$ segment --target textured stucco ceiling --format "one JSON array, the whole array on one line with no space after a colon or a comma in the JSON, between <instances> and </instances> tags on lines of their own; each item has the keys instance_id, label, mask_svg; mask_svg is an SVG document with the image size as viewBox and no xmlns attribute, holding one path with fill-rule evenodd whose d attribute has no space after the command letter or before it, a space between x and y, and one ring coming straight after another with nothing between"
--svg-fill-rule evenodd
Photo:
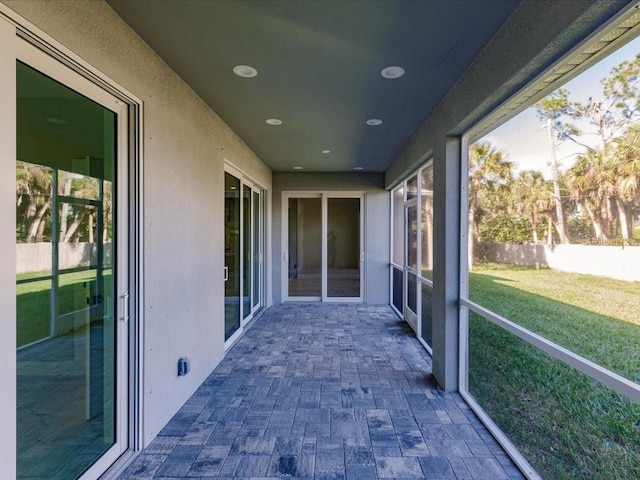
<instances>
[{"instance_id":1,"label":"textured stucco ceiling","mask_svg":"<svg viewBox=\"0 0 640 480\"><path fill-rule=\"evenodd\" d=\"M385 171L412 135L438 104L518 5L520 0L417 1L157 1L107 0L115 10L274 171L291 171L294 166L303 166L305 171L351 171L357 165L367 171ZM380 76L381 69L393 65L402 66L407 72L402 78L391 80ZM255 78L239 78L231 70L238 64L251 65L259 71ZM264 123L267 118L279 118L284 124L274 127ZM384 124L370 127L364 122L371 118L381 118Z\"/></svg>"}]
</instances>

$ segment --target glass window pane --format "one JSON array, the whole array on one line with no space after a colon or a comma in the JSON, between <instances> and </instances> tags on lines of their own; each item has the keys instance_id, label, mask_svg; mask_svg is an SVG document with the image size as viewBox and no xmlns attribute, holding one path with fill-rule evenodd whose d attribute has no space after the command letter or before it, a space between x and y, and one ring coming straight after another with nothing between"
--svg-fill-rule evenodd
<instances>
[{"instance_id":1,"label":"glass window pane","mask_svg":"<svg viewBox=\"0 0 640 480\"><path fill-rule=\"evenodd\" d=\"M422 234L421 243L421 274L424 278L433 279L433 167L430 165L422 170L421 175L421 230Z\"/></svg>"},{"instance_id":2,"label":"glass window pane","mask_svg":"<svg viewBox=\"0 0 640 480\"><path fill-rule=\"evenodd\" d=\"M327 210L328 214L327 223L327 296L332 297L360 297L360 198L328 198L327 203Z\"/></svg>"},{"instance_id":3,"label":"glass window pane","mask_svg":"<svg viewBox=\"0 0 640 480\"><path fill-rule=\"evenodd\" d=\"M403 270L392 266L392 301L395 308L402 314L404 310L403 299L403 294L404 290L403 285Z\"/></svg>"},{"instance_id":4,"label":"glass window pane","mask_svg":"<svg viewBox=\"0 0 640 480\"><path fill-rule=\"evenodd\" d=\"M17 261L17 464L18 478L76 478L114 444L116 431L116 344L114 280L110 267L114 259L110 247L114 232L111 192L116 162L116 114L25 65L17 63L17 125L16 200L17 210L16 239Z\"/></svg>"},{"instance_id":5,"label":"glass window pane","mask_svg":"<svg viewBox=\"0 0 640 480\"><path fill-rule=\"evenodd\" d=\"M401 186L392 191L393 213L392 223L393 251L393 255L392 262L400 266L404 265L404 191L402 186Z\"/></svg>"},{"instance_id":6,"label":"glass window pane","mask_svg":"<svg viewBox=\"0 0 640 480\"><path fill-rule=\"evenodd\" d=\"M407 307L415 314L417 311L417 276L409 272L407 274Z\"/></svg>"},{"instance_id":7,"label":"glass window pane","mask_svg":"<svg viewBox=\"0 0 640 480\"><path fill-rule=\"evenodd\" d=\"M433 288L425 283L421 283L421 310L422 332L422 336L426 343L432 346L432 330L433 326L432 305Z\"/></svg>"},{"instance_id":8,"label":"glass window pane","mask_svg":"<svg viewBox=\"0 0 640 480\"><path fill-rule=\"evenodd\" d=\"M288 295L294 297L321 297L322 293L322 245L321 198L289 198L289 233L288 237L289 243L289 276Z\"/></svg>"},{"instance_id":9,"label":"glass window pane","mask_svg":"<svg viewBox=\"0 0 640 480\"><path fill-rule=\"evenodd\" d=\"M408 201L414 198L416 198L417 194L418 184L417 175L412 177L406 182L407 188L407 193L406 200Z\"/></svg>"},{"instance_id":10,"label":"glass window pane","mask_svg":"<svg viewBox=\"0 0 640 480\"><path fill-rule=\"evenodd\" d=\"M406 265L413 269L417 269L417 237L418 229L417 208L416 204L411 206L407 207L407 261Z\"/></svg>"}]
</instances>

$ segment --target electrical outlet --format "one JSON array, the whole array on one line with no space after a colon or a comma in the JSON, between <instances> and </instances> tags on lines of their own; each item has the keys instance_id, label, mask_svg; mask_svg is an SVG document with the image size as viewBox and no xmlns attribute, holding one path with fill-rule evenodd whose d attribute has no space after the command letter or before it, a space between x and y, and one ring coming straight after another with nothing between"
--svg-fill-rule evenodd
<instances>
[{"instance_id":1,"label":"electrical outlet","mask_svg":"<svg viewBox=\"0 0 640 480\"><path fill-rule=\"evenodd\" d=\"M190 366L188 358L184 357L183 357L178 360L178 376L184 376L188 374L190 370Z\"/></svg>"}]
</instances>

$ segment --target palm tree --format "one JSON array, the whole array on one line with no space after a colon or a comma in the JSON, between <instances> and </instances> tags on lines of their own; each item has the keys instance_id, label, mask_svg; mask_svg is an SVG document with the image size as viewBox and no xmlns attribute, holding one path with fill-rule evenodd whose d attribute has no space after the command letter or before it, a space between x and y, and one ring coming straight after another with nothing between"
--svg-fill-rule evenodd
<instances>
[{"instance_id":1,"label":"palm tree","mask_svg":"<svg viewBox=\"0 0 640 480\"><path fill-rule=\"evenodd\" d=\"M468 165L468 268L472 271L473 261L473 247L477 234L476 215L485 196L508 184L512 177L512 162L508 161L502 151L498 150L488 142L476 142L470 146Z\"/></svg>"},{"instance_id":2,"label":"palm tree","mask_svg":"<svg viewBox=\"0 0 640 480\"><path fill-rule=\"evenodd\" d=\"M526 216L530 221L532 232L532 239L534 244L538 244L538 226L542 223L545 216L550 217L555 205L555 203L552 183L544 179L543 175L540 171L530 170L525 170L520 172L511 185L512 200L514 204L515 210L518 215Z\"/></svg>"},{"instance_id":3,"label":"palm tree","mask_svg":"<svg viewBox=\"0 0 640 480\"><path fill-rule=\"evenodd\" d=\"M23 162L17 160L16 165L16 206L18 211L17 226L22 241L31 242L40 241L44 231L45 216L51 207L51 197L52 179L51 172L48 168Z\"/></svg>"},{"instance_id":4,"label":"palm tree","mask_svg":"<svg viewBox=\"0 0 640 480\"><path fill-rule=\"evenodd\" d=\"M623 208L631 213L636 212L640 204L640 126L636 125L629 128L623 137L616 139L616 149L614 154L617 170L617 177L616 181L617 185L618 197L623 205L618 209ZM633 214L628 216L627 228L623 233L624 240L633 235Z\"/></svg>"},{"instance_id":5,"label":"palm tree","mask_svg":"<svg viewBox=\"0 0 640 480\"><path fill-rule=\"evenodd\" d=\"M604 189L600 187L601 173L604 163L602 151L592 149L583 155L578 156L572 167L567 170L566 174L567 184L570 194L572 200L586 211L592 224L596 238L601 241L608 240L608 235L606 225L606 215L605 200L602 195Z\"/></svg>"}]
</instances>

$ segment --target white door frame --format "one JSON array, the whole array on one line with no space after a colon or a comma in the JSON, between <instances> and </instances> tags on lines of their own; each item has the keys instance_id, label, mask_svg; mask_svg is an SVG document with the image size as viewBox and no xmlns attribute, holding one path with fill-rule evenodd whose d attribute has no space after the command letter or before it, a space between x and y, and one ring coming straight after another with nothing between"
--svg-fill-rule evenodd
<instances>
[{"instance_id":1,"label":"white door frame","mask_svg":"<svg viewBox=\"0 0 640 480\"><path fill-rule=\"evenodd\" d=\"M408 242L410 229L408 212L410 208L416 208L416 213L417 221L419 221L418 214L418 197L405 202L403 207L404 211L404 263L403 267L404 273L403 278L404 286L403 304L404 318L416 333L418 332L419 323L418 318L420 297L419 292L418 269L411 267L408 260L409 254ZM415 275L416 281L416 307L415 312L409 308L409 274ZM419 269L420 254L419 233L420 229L418 225L416 241L416 261Z\"/></svg>"},{"instance_id":2,"label":"white door frame","mask_svg":"<svg viewBox=\"0 0 640 480\"><path fill-rule=\"evenodd\" d=\"M240 310L240 326L225 342L225 349L229 349L240 337L244 331L244 327L252 320L255 313L266 304L265 299L266 286L265 281L264 243L266 236L264 229L266 225L265 218L265 199L267 190L261 185L225 159L224 172L233 176L240 181L240 190L239 194L240 202L240 253ZM250 296L249 313L245 318L244 311L244 280L243 276L246 259L244 257L244 189L249 190L250 215L254 214L253 208L254 204L253 193L259 194L259 207L258 211L259 219L259 230L258 234L259 248L259 277L258 300L257 304L253 306L253 296ZM252 262L253 246L256 233L253 220L250 224L250 239L251 245L249 251ZM254 271L253 264L250 269L248 282L250 287L249 291L253 293Z\"/></svg>"},{"instance_id":3,"label":"white door frame","mask_svg":"<svg viewBox=\"0 0 640 480\"><path fill-rule=\"evenodd\" d=\"M364 301L366 271L365 252L365 193L360 191L283 191L281 199L282 216L281 237L281 280L283 301L294 302L359 303ZM321 198L321 227L322 245L321 250L322 254L321 267L321 296L289 296L289 202L290 198ZM327 250L328 220L328 200L332 198L356 198L360 200L359 233L360 293L358 297L329 297L327 291L328 270L327 265L328 261Z\"/></svg>"},{"instance_id":4,"label":"white door frame","mask_svg":"<svg viewBox=\"0 0 640 480\"><path fill-rule=\"evenodd\" d=\"M254 226L254 193L258 193L262 197L260 189L252 182L250 182L244 178L241 178L241 186L242 190L241 201L241 270L241 326L242 328L252 320L255 312L259 309L262 301L260 296L257 303L254 307L254 294L253 290L254 284L254 246L256 232ZM250 244L249 249L249 259L244 258L245 247L244 242L244 191L246 188L249 192L249 212L251 217L249 225L249 240ZM245 317L244 306L244 298L243 294L244 290L244 269L246 261L250 262L248 279L249 305L249 312ZM258 232L259 237L261 232ZM261 214L259 210L259 217Z\"/></svg>"}]
</instances>

